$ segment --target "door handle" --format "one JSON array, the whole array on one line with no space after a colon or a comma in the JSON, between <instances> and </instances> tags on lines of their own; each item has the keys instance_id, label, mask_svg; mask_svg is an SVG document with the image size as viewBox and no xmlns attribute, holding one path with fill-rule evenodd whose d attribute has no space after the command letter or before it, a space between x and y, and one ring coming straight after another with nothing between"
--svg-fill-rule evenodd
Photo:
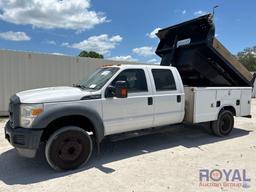
<instances>
[{"instance_id":1,"label":"door handle","mask_svg":"<svg viewBox=\"0 0 256 192\"><path fill-rule=\"evenodd\" d=\"M177 95L177 103L180 103L181 101L181 95Z\"/></svg>"},{"instance_id":2,"label":"door handle","mask_svg":"<svg viewBox=\"0 0 256 192\"><path fill-rule=\"evenodd\" d=\"M148 105L153 105L153 98L152 97L148 97Z\"/></svg>"}]
</instances>

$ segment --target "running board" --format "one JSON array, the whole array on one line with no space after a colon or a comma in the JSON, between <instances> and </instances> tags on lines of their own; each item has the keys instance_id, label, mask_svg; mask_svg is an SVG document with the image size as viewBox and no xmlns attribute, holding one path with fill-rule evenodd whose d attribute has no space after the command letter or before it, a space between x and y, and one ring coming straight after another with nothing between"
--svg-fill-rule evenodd
<instances>
[{"instance_id":1,"label":"running board","mask_svg":"<svg viewBox=\"0 0 256 192\"><path fill-rule=\"evenodd\" d=\"M125 133L117 134L108 136L108 138L111 140L109 141L115 142L132 138L148 135L159 133L166 132L170 131L171 128L183 127L185 125L181 124L176 124L174 125L165 126L161 127L157 127L146 129L139 130L127 132Z\"/></svg>"}]
</instances>

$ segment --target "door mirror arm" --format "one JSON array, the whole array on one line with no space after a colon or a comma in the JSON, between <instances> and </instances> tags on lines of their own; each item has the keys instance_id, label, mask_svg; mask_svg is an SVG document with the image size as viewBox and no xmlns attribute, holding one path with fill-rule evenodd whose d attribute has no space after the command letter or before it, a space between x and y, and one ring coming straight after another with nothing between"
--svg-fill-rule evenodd
<instances>
[{"instance_id":1,"label":"door mirror arm","mask_svg":"<svg viewBox=\"0 0 256 192\"><path fill-rule=\"evenodd\" d=\"M116 90L114 86L110 85L106 88L105 94L105 98L111 98L115 96L115 94Z\"/></svg>"}]
</instances>

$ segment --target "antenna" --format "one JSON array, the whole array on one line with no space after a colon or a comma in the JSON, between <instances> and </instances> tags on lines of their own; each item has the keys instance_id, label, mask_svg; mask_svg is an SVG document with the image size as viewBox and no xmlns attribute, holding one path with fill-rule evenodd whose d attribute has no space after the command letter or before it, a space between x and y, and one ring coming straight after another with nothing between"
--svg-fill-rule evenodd
<instances>
[{"instance_id":1,"label":"antenna","mask_svg":"<svg viewBox=\"0 0 256 192\"><path fill-rule=\"evenodd\" d=\"M215 9L219 7L219 5L215 5L213 8L212 15L213 18L215 14Z\"/></svg>"}]
</instances>

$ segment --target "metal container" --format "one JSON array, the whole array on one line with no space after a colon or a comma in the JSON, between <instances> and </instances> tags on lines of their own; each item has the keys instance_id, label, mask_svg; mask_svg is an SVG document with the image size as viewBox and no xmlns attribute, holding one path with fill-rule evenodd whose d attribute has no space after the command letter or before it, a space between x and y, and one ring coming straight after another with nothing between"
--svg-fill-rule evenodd
<instances>
[{"instance_id":1,"label":"metal container","mask_svg":"<svg viewBox=\"0 0 256 192\"><path fill-rule=\"evenodd\" d=\"M192 86L214 86L252 86L254 82L254 77L215 37L215 27L213 21L212 15L208 14L189 21L160 30L157 35L161 39L155 54L159 55L162 59L161 64L166 66L171 65L177 68L185 85Z\"/></svg>"},{"instance_id":2,"label":"metal container","mask_svg":"<svg viewBox=\"0 0 256 192\"><path fill-rule=\"evenodd\" d=\"M99 59L87 58L55 55L47 54L25 52L21 52L5 50L0 50L0 116L8 115L8 110L10 98L12 95L20 91L37 88L49 87L52 86L72 86L72 84L77 83L82 79L86 78L99 67L108 64L119 64L124 62Z\"/></svg>"}]
</instances>

